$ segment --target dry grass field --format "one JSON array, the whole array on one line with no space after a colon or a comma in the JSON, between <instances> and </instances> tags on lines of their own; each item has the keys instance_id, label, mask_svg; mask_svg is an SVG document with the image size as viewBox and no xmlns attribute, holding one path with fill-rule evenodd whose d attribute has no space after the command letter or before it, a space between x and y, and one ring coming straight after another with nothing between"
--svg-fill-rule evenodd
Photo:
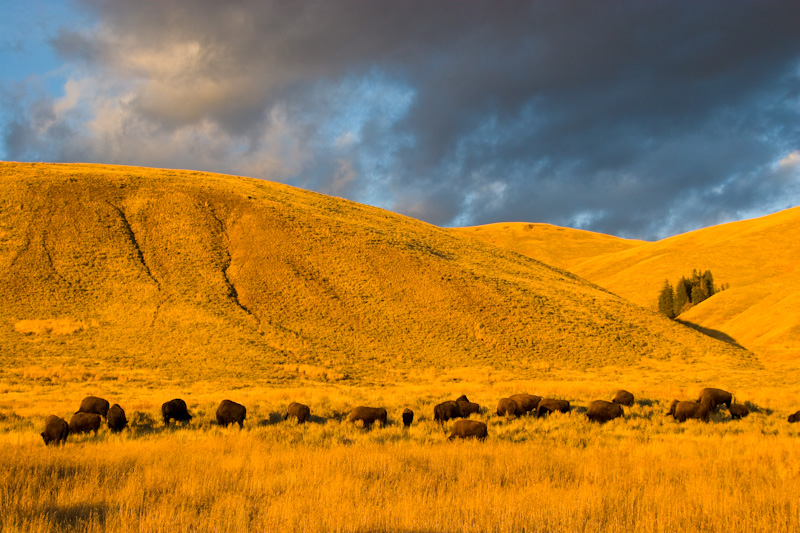
<instances>
[{"instance_id":1,"label":"dry grass field","mask_svg":"<svg viewBox=\"0 0 800 533\"><path fill-rule=\"evenodd\" d=\"M11 531L796 531L800 522L800 427L785 421L797 408L798 373L777 370L757 353L724 343L667 319L568 272L481 240L373 208L259 180L192 172L109 166L0 163L0 531ZM39 434L47 414L68 417L90 393L123 405L132 425L121 434L71 436L63 447L45 447ZM484 442L446 442L444 430L432 421L433 405L464 393L483 406L490 437ZM663 415L672 398L693 399L705 385L725 388L753 410L749 417L733 422L724 408L708 423L679 423ZM570 400L575 408L567 415L509 420L493 415L498 398L522 391ZM602 425L589 423L583 412L591 399L609 399L617 388L628 388L640 401L621 419ZM344 422L355 405L386 406L390 425L365 431ZM218 427L213 418L217 404L227 397L249 408L244 429ZM161 402L184 397L194 418L190 425L165 428L159 417ZM312 406L312 422L302 426L280 420L287 405L296 400ZM413 427L404 430L399 420L405 406L417 413Z\"/></svg>"},{"instance_id":2,"label":"dry grass field","mask_svg":"<svg viewBox=\"0 0 800 533\"><path fill-rule=\"evenodd\" d=\"M796 303L800 294L800 242L796 236L800 221L800 208L793 208L763 217L710 227L651 243L620 239L600 234L536 224L501 224L453 230L569 270L643 307L654 310L657 306L657 298L666 278L674 285L681 276L690 276L693 269L712 271L717 284L728 284L729 289L703 302L681 315L680 319L700 327L711 335L729 339L757 353L766 365L787 370L795 368L800 350L800 307Z\"/></svg>"}]
</instances>

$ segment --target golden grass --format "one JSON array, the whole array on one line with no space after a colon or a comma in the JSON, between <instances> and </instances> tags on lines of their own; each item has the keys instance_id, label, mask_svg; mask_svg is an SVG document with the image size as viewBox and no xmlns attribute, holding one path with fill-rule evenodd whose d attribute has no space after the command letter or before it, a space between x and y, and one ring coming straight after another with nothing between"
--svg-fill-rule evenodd
<instances>
[{"instance_id":1,"label":"golden grass","mask_svg":"<svg viewBox=\"0 0 800 533\"><path fill-rule=\"evenodd\" d=\"M562 393L580 408L568 415L510 420L486 414L477 417L488 422L490 435L486 442L447 443L441 430L431 419L432 405L441 399L409 389L312 392L310 402L315 421L304 426L278 421L275 415L297 391L264 391L268 403L254 404L244 430L218 428L211 422L214 405L206 400L189 405L196 417L190 426L163 430L159 421L154 428L134 428L119 435L79 436L60 448L44 448L35 428L9 419L0 422L0 519L5 531L499 531L720 531L793 531L800 518L799 428L785 423L784 413L764 408L734 423L722 411L710 425L692 421L681 425L663 416L669 395L627 409L626 418L603 425L589 423L579 409L589 403L572 395L595 391L585 386ZM385 429L360 430L342 421L350 404L386 401L393 423ZM471 398L481 401L531 384L505 384ZM408 404L418 413L415 424L406 431L399 423L399 412ZM785 409L789 399L772 399ZM402 396L412 401L393 404Z\"/></svg>"},{"instance_id":2,"label":"golden grass","mask_svg":"<svg viewBox=\"0 0 800 533\"><path fill-rule=\"evenodd\" d=\"M764 362L776 368L791 368L800 352L800 311L796 303L800 289L800 271L796 262L800 253L800 243L795 235L800 222L800 208L793 208L760 218L710 227L655 242L628 241L600 234L536 224L497 224L476 228L463 228L456 231L567 269L639 305L656 310L658 294L666 278L674 285L681 276L690 276L692 269L711 270L717 284L729 284L730 288L684 313L680 318L701 327L712 335L731 339L759 354Z\"/></svg>"},{"instance_id":3,"label":"golden grass","mask_svg":"<svg viewBox=\"0 0 800 533\"><path fill-rule=\"evenodd\" d=\"M377 209L264 181L194 172L123 167L1 163L0 174L0 522L3 531L753 531L790 531L798 521L798 431L784 420L794 410L799 374L766 368L755 354L717 341L632 304L569 273L472 238ZM133 424L123 435L73 436L63 448L45 448L38 433L47 414L68 417L90 393L122 405ZM662 415L671 398L695 398L703 386L720 386L757 409L748 419L731 423L723 413L711 424L676 424ZM431 420L433 405L464 393L485 407L490 436L486 443L444 443L444 432ZM568 399L579 409L567 416L509 421L491 416L498 399L521 391ZM643 400L626 418L602 426L589 424L580 412L591 400L610 397L624 387ZM385 406L394 424L366 432L342 422L355 405ZM184 398L195 418L190 426L164 430L159 405L175 397ZM214 425L215 407L226 397L248 407L244 431ZM302 428L279 420L291 400L310 404L314 422ZM404 431L397 422L405 406L416 411L415 426ZM573 255L590 245L576 239ZM596 250L612 242L599 238Z\"/></svg>"}]
</instances>

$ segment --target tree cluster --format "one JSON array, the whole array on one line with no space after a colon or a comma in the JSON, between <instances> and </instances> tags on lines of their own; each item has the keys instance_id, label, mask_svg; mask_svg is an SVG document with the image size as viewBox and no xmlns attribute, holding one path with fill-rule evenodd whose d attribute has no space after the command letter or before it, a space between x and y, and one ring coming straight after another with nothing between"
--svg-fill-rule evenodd
<instances>
[{"instance_id":1,"label":"tree cluster","mask_svg":"<svg viewBox=\"0 0 800 533\"><path fill-rule=\"evenodd\" d=\"M702 273L695 269L690 277L681 277L674 288L667 279L658 297L658 306L659 312L669 317L674 318L699 303L726 287L715 287L713 275L709 269Z\"/></svg>"}]
</instances>

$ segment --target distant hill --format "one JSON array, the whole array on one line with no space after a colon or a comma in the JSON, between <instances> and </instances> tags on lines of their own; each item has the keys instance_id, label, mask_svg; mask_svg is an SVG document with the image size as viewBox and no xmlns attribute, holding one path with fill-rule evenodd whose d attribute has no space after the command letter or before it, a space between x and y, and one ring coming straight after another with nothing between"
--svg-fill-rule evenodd
<instances>
[{"instance_id":1,"label":"distant hill","mask_svg":"<svg viewBox=\"0 0 800 533\"><path fill-rule=\"evenodd\" d=\"M655 310L658 294L667 278L673 285L682 276L689 276L693 269L712 270L717 285L728 283L731 287L698 305L678 317L713 336L730 340L755 351L768 361L783 362L797 361L800 348L800 242L796 237L800 222L800 208L794 208L763 217L710 227L655 242L621 241L613 237L591 234L584 251L592 255L586 257L575 245L588 239L584 231L538 225L515 224L507 229L501 224L494 224L489 231L477 232L476 236L528 256L563 267L641 306ZM472 228L462 228L460 232L469 233Z\"/></svg>"},{"instance_id":2,"label":"distant hill","mask_svg":"<svg viewBox=\"0 0 800 533\"><path fill-rule=\"evenodd\" d=\"M0 163L0 361L5 372L57 365L98 370L111 380L144 374L182 383L205 381L280 383L298 378L343 383L375 383L407 380L446 368L474 367L518 377L542 376L555 369L626 368L702 372L754 370L760 367L753 354L691 331L566 272L475 239L376 208L260 180L196 172L110 166Z\"/></svg>"},{"instance_id":3,"label":"distant hill","mask_svg":"<svg viewBox=\"0 0 800 533\"><path fill-rule=\"evenodd\" d=\"M556 226L548 224L515 222L517 223L500 223L452 229L454 233L477 238L481 240L538 260L550 265L569 270L576 265L599 256L628 250L646 243L647 241L624 239L599 233Z\"/></svg>"}]
</instances>

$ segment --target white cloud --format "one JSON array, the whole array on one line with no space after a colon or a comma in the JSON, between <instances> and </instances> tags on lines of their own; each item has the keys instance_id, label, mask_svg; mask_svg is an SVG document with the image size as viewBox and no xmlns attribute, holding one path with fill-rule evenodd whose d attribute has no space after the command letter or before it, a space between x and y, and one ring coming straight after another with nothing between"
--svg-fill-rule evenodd
<instances>
[{"instance_id":1,"label":"white cloud","mask_svg":"<svg viewBox=\"0 0 800 533\"><path fill-rule=\"evenodd\" d=\"M794 151L789 154L780 160L778 164L780 168L789 168L793 167L800 166L800 151Z\"/></svg>"}]
</instances>

